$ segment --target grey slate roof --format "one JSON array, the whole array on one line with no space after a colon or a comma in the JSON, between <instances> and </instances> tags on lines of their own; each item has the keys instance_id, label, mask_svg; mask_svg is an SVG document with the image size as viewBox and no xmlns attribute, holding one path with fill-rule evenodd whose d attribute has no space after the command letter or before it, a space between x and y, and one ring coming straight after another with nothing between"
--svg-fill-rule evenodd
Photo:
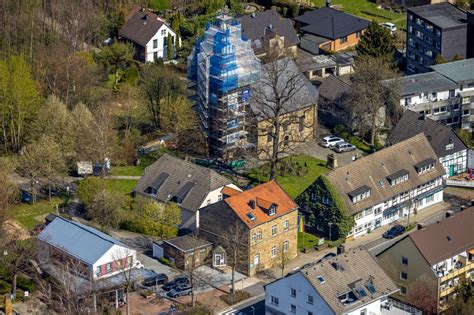
<instances>
[{"instance_id":1,"label":"grey slate roof","mask_svg":"<svg viewBox=\"0 0 474 315\"><path fill-rule=\"evenodd\" d=\"M126 246L110 236L99 231L93 228L77 222L71 221L61 217L57 217L43 229L43 231L39 234L38 239L58 248L72 256L88 264L92 265L106 253L111 248L115 245L126 247Z\"/></svg>"},{"instance_id":2,"label":"grey slate roof","mask_svg":"<svg viewBox=\"0 0 474 315\"><path fill-rule=\"evenodd\" d=\"M258 40L263 38L267 29L271 25L272 27L272 31L285 38L285 47L293 46L298 44L299 40L291 20L280 17L276 10L267 10L253 15L245 15L240 18L242 34L244 36L252 41Z\"/></svg>"},{"instance_id":3,"label":"grey slate roof","mask_svg":"<svg viewBox=\"0 0 474 315\"><path fill-rule=\"evenodd\" d=\"M154 198L162 202L170 201L174 197L181 197L183 200L179 207L195 212L199 209L205 198L209 192L218 188L232 183L230 180L212 170L178 158L165 154L150 166L146 168L145 172L135 187L134 192L149 197ZM156 186L156 183L161 183L157 190L157 195L153 196L145 192L148 187ZM162 182L163 177L167 178Z\"/></svg>"},{"instance_id":4,"label":"grey slate roof","mask_svg":"<svg viewBox=\"0 0 474 315\"><path fill-rule=\"evenodd\" d=\"M467 59L441 64L431 66L431 69L455 82L459 83L474 82L474 58L470 58L472 59Z\"/></svg>"},{"instance_id":5,"label":"grey slate roof","mask_svg":"<svg viewBox=\"0 0 474 315\"><path fill-rule=\"evenodd\" d=\"M170 245L176 248L181 251L186 252L191 251L205 247L211 246L213 245L209 242L205 240L195 237L188 235L186 235L178 237L168 240L162 242Z\"/></svg>"},{"instance_id":6,"label":"grey slate roof","mask_svg":"<svg viewBox=\"0 0 474 315\"><path fill-rule=\"evenodd\" d=\"M294 61L289 58L285 58L263 65L262 68L261 80L255 84L254 97L258 98L258 101L252 101L250 104L252 111L259 121L274 117L275 104L271 101L275 99L275 94L272 89L273 85L272 82L276 73L278 73L278 81L277 85L279 92L283 96L293 96L287 101L285 101L284 108L279 114L293 112L307 107L317 103L319 92L317 88L301 73ZM298 89L296 93L289 92L293 86ZM293 80L293 83L288 84L289 79Z\"/></svg>"},{"instance_id":7,"label":"grey slate roof","mask_svg":"<svg viewBox=\"0 0 474 315\"><path fill-rule=\"evenodd\" d=\"M332 75L330 75L322 82L319 88L320 97L331 101L335 101L340 97L350 92L350 85L343 80L339 77Z\"/></svg>"},{"instance_id":8,"label":"grey slate roof","mask_svg":"<svg viewBox=\"0 0 474 315\"><path fill-rule=\"evenodd\" d=\"M455 6L446 2L442 3L432 4L410 8L407 10L416 14L424 19L441 28L447 28L454 27L466 24L467 13L459 9Z\"/></svg>"},{"instance_id":9,"label":"grey slate roof","mask_svg":"<svg viewBox=\"0 0 474 315\"><path fill-rule=\"evenodd\" d=\"M119 32L119 36L127 39L133 42L142 46L145 46L158 31L161 26L166 23L157 17L158 16L151 12L146 10L137 10L125 23Z\"/></svg>"},{"instance_id":10,"label":"grey slate roof","mask_svg":"<svg viewBox=\"0 0 474 315\"><path fill-rule=\"evenodd\" d=\"M428 72L426 73L418 74L401 77L395 79L390 79L381 82L384 83L389 83L394 80L398 81L400 88L400 95L403 96L417 95L423 92L425 93L443 91L454 89L458 86L455 82L436 72Z\"/></svg>"},{"instance_id":11,"label":"grey slate roof","mask_svg":"<svg viewBox=\"0 0 474 315\"><path fill-rule=\"evenodd\" d=\"M364 248L356 248L326 260L320 263L312 265L301 270L300 272L311 284L317 292L336 314L344 314L382 297L398 291L398 288L378 265L374 258ZM338 297L348 292L352 292L357 299L354 303L344 306ZM357 294L357 289L364 289L366 296ZM371 293L368 286L375 288L375 292ZM318 277L324 278L324 283L319 282Z\"/></svg>"},{"instance_id":12,"label":"grey slate roof","mask_svg":"<svg viewBox=\"0 0 474 315\"><path fill-rule=\"evenodd\" d=\"M323 7L321 8L307 12L300 16L295 18L294 20L307 25L301 28L302 31L333 40L365 29L369 26L369 21L328 7Z\"/></svg>"},{"instance_id":13,"label":"grey slate roof","mask_svg":"<svg viewBox=\"0 0 474 315\"><path fill-rule=\"evenodd\" d=\"M334 187L346 205L348 212L352 215L357 213L367 208L380 203L420 185L428 182L440 177L445 173L441 163L436 162L434 170L418 175L414 166L419 163L428 159L437 160L436 155L424 134L420 134L369 155L361 158L345 166L337 168L325 175L330 182ZM363 186L369 186L371 191L369 197L356 203L352 202L348 194ZM401 170L405 170L409 171L408 180L391 187L386 178L396 172Z\"/></svg>"},{"instance_id":14,"label":"grey slate roof","mask_svg":"<svg viewBox=\"0 0 474 315\"><path fill-rule=\"evenodd\" d=\"M400 120L392 131L387 140L392 145L410 138L422 132L424 133L436 154L439 158L467 149L467 147L457 135L452 128L437 121L427 118L423 119L421 115L416 112L410 110L406 110ZM446 150L446 145L450 144L451 142L454 146L448 150Z\"/></svg>"}]
</instances>

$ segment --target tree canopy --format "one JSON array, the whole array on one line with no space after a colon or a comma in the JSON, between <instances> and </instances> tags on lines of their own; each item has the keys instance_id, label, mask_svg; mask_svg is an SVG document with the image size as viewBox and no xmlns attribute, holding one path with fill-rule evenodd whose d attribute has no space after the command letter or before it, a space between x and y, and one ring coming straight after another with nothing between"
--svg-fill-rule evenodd
<instances>
[{"instance_id":1,"label":"tree canopy","mask_svg":"<svg viewBox=\"0 0 474 315\"><path fill-rule=\"evenodd\" d=\"M357 52L359 56L382 57L391 60L395 47L395 37L391 34L389 30L380 25L379 23L374 20L370 24L366 31L362 35L359 42L355 47Z\"/></svg>"}]
</instances>

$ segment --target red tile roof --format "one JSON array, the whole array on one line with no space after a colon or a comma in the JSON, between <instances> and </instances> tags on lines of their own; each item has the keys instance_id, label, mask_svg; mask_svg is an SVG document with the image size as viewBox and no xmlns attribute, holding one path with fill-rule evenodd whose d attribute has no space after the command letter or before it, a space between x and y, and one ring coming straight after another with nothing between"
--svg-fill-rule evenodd
<instances>
[{"instance_id":1,"label":"red tile roof","mask_svg":"<svg viewBox=\"0 0 474 315\"><path fill-rule=\"evenodd\" d=\"M227 196L233 196L241 193L241 191L235 189L228 186L224 186L224 187L221 191L221 193Z\"/></svg>"},{"instance_id":2,"label":"red tile roof","mask_svg":"<svg viewBox=\"0 0 474 315\"><path fill-rule=\"evenodd\" d=\"M274 180L273 180L230 197L224 200L228 205L245 224L250 228L272 220L277 217L285 215L293 211L297 210L298 206ZM277 205L276 214L269 217L267 210L271 204ZM255 209L251 209L250 202L252 199L255 203ZM248 216L248 214L252 214L255 220L251 220Z\"/></svg>"}]
</instances>

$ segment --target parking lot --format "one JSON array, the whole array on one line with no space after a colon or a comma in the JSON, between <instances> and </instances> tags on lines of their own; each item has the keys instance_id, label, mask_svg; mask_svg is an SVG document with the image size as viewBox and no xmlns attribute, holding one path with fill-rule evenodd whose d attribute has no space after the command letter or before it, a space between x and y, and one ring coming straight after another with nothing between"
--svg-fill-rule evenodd
<instances>
[{"instance_id":1,"label":"parking lot","mask_svg":"<svg viewBox=\"0 0 474 315\"><path fill-rule=\"evenodd\" d=\"M353 151L341 153L337 153L329 148L325 148L320 145L321 139L314 139L316 140L309 141L302 144L296 148L296 154L306 155L326 161L328 154L332 153L336 155L338 166L343 166L348 164L353 161L355 155L361 156L365 154L357 148Z\"/></svg>"}]
</instances>

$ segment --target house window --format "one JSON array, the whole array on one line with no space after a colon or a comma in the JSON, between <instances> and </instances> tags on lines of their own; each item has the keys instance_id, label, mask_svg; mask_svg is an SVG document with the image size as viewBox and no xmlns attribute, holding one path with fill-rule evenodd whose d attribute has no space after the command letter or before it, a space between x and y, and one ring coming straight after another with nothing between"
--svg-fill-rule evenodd
<instances>
[{"instance_id":1,"label":"house window","mask_svg":"<svg viewBox=\"0 0 474 315\"><path fill-rule=\"evenodd\" d=\"M307 303L311 305L313 305L314 302L313 297L312 295L307 295Z\"/></svg>"},{"instance_id":2,"label":"house window","mask_svg":"<svg viewBox=\"0 0 474 315\"><path fill-rule=\"evenodd\" d=\"M156 61L158 60L158 52L154 52L153 55L153 60Z\"/></svg>"},{"instance_id":3,"label":"house window","mask_svg":"<svg viewBox=\"0 0 474 315\"><path fill-rule=\"evenodd\" d=\"M299 132L303 132L305 127L304 125L305 119L305 115L301 116L300 115L299 122Z\"/></svg>"},{"instance_id":4,"label":"house window","mask_svg":"<svg viewBox=\"0 0 474 315\"><path fill-rule=\"evenodd\" d=\"M112 263L107 263L106 265L106 269L107 273L108 273L112 272Z\"/></svg>"},{"instance_id":5,"label":"house window","mask_svg":"<svg viewBox=\"0 0 474 315\"><path fill-rule=\"evenodd\" d=\"M257 236L258 235L254 234L253 233L252 238L253 243L256 243L257 241Z\"/></svg>"},{"instance_id":6,"label":"house window","mask_svg":"<svg viewBox=\"0 0 474 315\"><path fill-rule=\"evenodd\" d=\"M262 231L260 230L258 231L257 232L257 239L258 241L262 240Z\"/></svg>"},{"instance_id":7,"label":"house window","mask_svg":"<svg viewBox=\"0 0 474 315\"><path fill-rule=\"evenodd\" d=\"M166 36L166 32L167 34L166 29L162 29L164 30L161 30L161 35L162 35Z\"/></svg>"},{"instance_id":8,"label":"house window","mask_svg":"<svg viewBox=\"0 0 474 315\"><path fill-rule=\"evenodd\" d=\"M360 38L361 34L361 32L359 31L357 32L356 33L356 38Z\"/></svg>"},{"instance_id":9,"label":"house window","mask_svg":"<svg viewBox=\"0 0 474 315\"><path fill-rule=\"evenodd\" d=\"M292 288L290 288L290 296L292 297L296 297L296 289Z\"/></svg>"},{"instance_id":10,"label":"house window","mask_svg":"<svg viewBox=\"0 0 474 315\"><path fill-rule=\"evenodd\" d=\"M276 209L275 205L271 205L269 211L269 216L271 216L275 214L276 213Z\"/></svg>"},{"instance_id":11,"label":"house window","mask_svg":"<svg viewBox=\"0 0 474 315\"><path fill-rule=\"evenodd\" d=\"M363 308L365 309L363 309L360 311L360 315L367 315L367 309Z\"/></svg>"},{"instance_id":12,"label":"house window","mask_svg":"<svg viewBox=\"0 0 474 315\"><path fill-rule=\"evenodd\" d=\"M381 213L382 209L380 206L378 209L377 207L374 211L374 215L377 215Z\"/></svg>"},{"instance_id":13,"label":"house window","mask_svg":"<svg viewBox=\"0 0 474 315\"><path fill-rule=\"evenodd\" d=\"M277 297L273 296L271 296L271 304L278 306L279 304L279 299Z\"/></svg>"},{"instance_id":14,"label":"house window","mask_svg":"<svg viewBox=\"0 0 474 315\"><path fill-rule=\"evenodd\" d=\"M330 204L329 199L330 198L326 195L323 195L322 199L322 203L326 205L329 205Z\"/></svg>"},{"instance_id":15,"label":"house window","mask_svg":"<svg viewBox=\"0 0 474 315\"><path fill-rule=\"evenodd\" d=\"M289 248L289 241L287 240L283 242L283 252L288 252Z\"/></svg>"},{"instance_id":16,"label":"house window","mask_svg":"<svg viewBox=\"0 0 474 315\"><path fill-rule=\"evenodd\" d=\"M312 192L311 191L310 197L311 201L316 201L317 200L317 196L316 193Z\"/></svg>"},{"instance_id":17,"label":"house window","mask_svg":"<svg viewBox=\"0 0 474 315\"><path fill-rule=\"evenodd\" d=\"M272 227L272 236L275 236L277 233L277 227L278 226L274 225Z\"/></svg>"},{"instance_id":18,"label":"house window","mask_svg":"<svg viewBox=\"0 0 474 315\"><path fill-rule=\"evenodd\" d=\"M153 49L154 49L158 48L158 41L159 40L155 39L153 41Z\"/></svg>"},{"instance_id":19,"label":"house window","mask_svg":"<svg viewBox=\"0 0 474 315\"><path fill-rule=\"evenodd\" d=\"M221 201L223 198L222 194L219 194L218 197L218 201Z\"/></svg>"},{"instance_id":20,"label":"house window","mask_svg":"<svg viewBox=\"0 0 474 315\"><path fill-rule=\"evenodd\" d=\"M271 126L267 128L267 142L271 142L273 138L273 136L272 132L273 128Z\"/></svg>"},{"instance_id":21,"label":"house window","mask_svg":"<svg viewBox=\"0 0 474 315\"><path fill-rule=\"evenodd\" d=\"M277 255L277 247L275 246L273 246L271 250L271 254L272 258L275 258Z\"/></svg>"},{"instance_id":22,"label":"house window","mask_svg":"<svg viewBox=\"0 0 474 315\"><path fill-rule=\"evenodd\" d=\"M434 196L432 193L430 196L429 194L426 198L426 203L429 203L434 201Z\"/></svg>"},{"instance_id":23,"label":"house window","mask_svg":"<svg viewBox=\"0 0 474 315\"><path fill-rule=\"evenodd\" d=\"M400 279L403 280L407 280L407 276L408 277L406 272L401 272L400 275Z\"/></svg>"},{"instance_id":24,"label":"house window","mask_svg":"<svg viewBox=\"0 0 474 315\"><path fill-rule=\"evenodd\" d=\"M289 137L287 134L284 138L283 143L284 147L288 147L289 145Z\"/></svg>"},{"instance_id":25,"label":"house window","mask_svg":"<svg viewBox=\"0 0 474 315\"><path fill-rule=\"evenodd\" d=\"M470 111L468 110L463 110L463 111L462 115L465 116L466 116L470 115Z\"/></svg>"},{"instance_id":26,"label":"house window","mask_svg":"<svg viewBox=\"0 0 474 315\"><path fill-rule=\"evenodd\" d=\"M340 44L343 44L347 42L347 36L344 36L340 38Z\"/></svg>"},{"instance_id":27,"label":"house window","mask_svg":"<svg viewBox=\"0 0 474 315\"><path fill-rule=\"evenodd\" d=\"M400 295L405 295L407 294L407 290L406 287L400 286L400 292L399 290Z\"/></svg>"},{"instance_id":28,"label":"house window","mask_svg":"<svg viewBox=\"0 0 474 315\"><path fill-rule=\"evenodd\" d=\"M258 252L256 255L255 253L254 260L254 264L255 266L259 265L260 261L260 255Z\"/></svg>"},{"instance_id":29,"label":"house window","mask_svg":"<svg viewBox=\"0 0 474 315\"><path fill-rule=\"evenodd\" d=\"M287 231L289 228L289 221L287 220L286 219L283 223L283 227L284 231Z\"/></svg>"},{"instance_id":30,"label":"house window","mask_svg":"<svg viewBox=\"0 0 474 315\"><path fill-rule=\"evenodd\" d=\"M290 307L290 312L292 313L296 313L296 305L291 304Z\"/></svg>"},{"instance_id":31,"label":"house window","mask_svg":"<svg viewBox=\"0 0 474 315\"><path fill-rule=\"evenodd\" d=\"M96 273L97 277L101 277L102 275L102 271L101 266L97 266L96 271Z\"/></svg>"}]
</instances>

